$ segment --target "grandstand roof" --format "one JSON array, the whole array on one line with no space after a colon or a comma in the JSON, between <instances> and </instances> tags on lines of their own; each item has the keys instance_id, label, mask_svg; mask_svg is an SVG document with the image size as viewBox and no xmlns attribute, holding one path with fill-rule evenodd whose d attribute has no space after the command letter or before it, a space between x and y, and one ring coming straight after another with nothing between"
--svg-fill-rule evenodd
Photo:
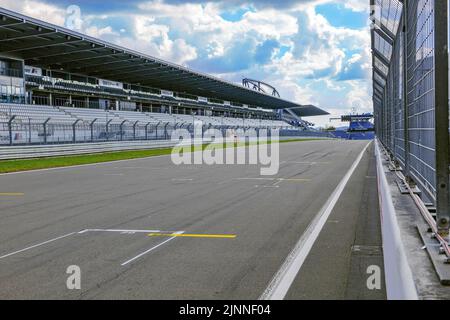
<instances>
[{"instance_id":1,"label":"grandstand roof","mask_svg":"<svg viewBox=\"0 0 450 320\"><path fill-rule=\"evenodd\" d=\"M326 111L311 105L305 106L260 92L205 74L128 49L70 30L35 19L0 7L0 55L23 59L26 64L47 69L62 70L73 73L133 84L137 84L180 92L185 92L201 96L212 97L228 101L229 100L270 109L296 108L299 116L328 115Z\"/></svg>"},{"instance_id":2,"label":"grandstand roof","mask_svg":"<svg viewBox=\"0 0 450 320\"><path fill-rule=\"evenodd\" d=\"M301 105L303 106L291 107L285 108L291 110L294 114L300 117L304 117L322 115L327 115L330 113L326 112L319 114L317 114L317 107L316 107L312 105Z\"/></svg>"}]
</instances>

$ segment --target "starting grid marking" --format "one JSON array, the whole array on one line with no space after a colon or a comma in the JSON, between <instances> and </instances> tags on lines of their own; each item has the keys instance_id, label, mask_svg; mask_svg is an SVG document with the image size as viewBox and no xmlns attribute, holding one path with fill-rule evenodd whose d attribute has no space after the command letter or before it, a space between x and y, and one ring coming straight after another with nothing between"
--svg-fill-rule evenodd
<instances>
[{"instance_id":1,"label":"starting grid marking","mask_svg":"<svg viewBox=\"0 0 450 320\"><path fill-rule=\"evenodd\" d=\"M77 233L80 234L81 234L89 232L114 232L124 234L147 233L158 232L163 232L159 230L136 230L130 229L132 230L126 229L86 229L79 232Z\"/></svg>"},{"instance_id":2,"label":"starting grid marking","mask_svg":"<svg viewBox=\"0 0 450 320\"><path fill-rule=\"evenodd\" d=\"M331 163L329 162L318 162L296 161L283 161L279 163L282 164L293 164L310 165L327 165Z\"/></svg>"},{"instance_id":3,"label":"starting grid marking","mask_svg":"<svg viewBox=\"0 0 450 320\"><path fill-rule=\"evenodd\" d=\"M273 182L273 184L269 185L256 185L253 187L258 188L272 188L276 189L280 188L280 184L284 182L302 183L311 181L311 179L299 178L262 178L260 177L250 178L246 177L248 178L237 178L234 180L243 181L250 181L269 182Z\"/></svg>"},{"instance_id":4,"label":"starting grid marking","mask_svg":"<svg viewBox=\"0 0 450 320\"><path fill-rule=\"evenodd\" d=\"M185 231L170 231L152 230L130 229L85 229L78 232L73 232L41 242L19 250L0 256L0 260L20 253L40 247L65 238L78 234L85 234L91 232L93 233L98 232L98 233L103 232L125 234L145 234L149 237L168 237L170 238L144 251L122 263L121 266L125 266L169 242L179 237L194 238L212 238L233 239L237 237L236 235L216 234L185 234Z\"/></svg>"}]
</instances>

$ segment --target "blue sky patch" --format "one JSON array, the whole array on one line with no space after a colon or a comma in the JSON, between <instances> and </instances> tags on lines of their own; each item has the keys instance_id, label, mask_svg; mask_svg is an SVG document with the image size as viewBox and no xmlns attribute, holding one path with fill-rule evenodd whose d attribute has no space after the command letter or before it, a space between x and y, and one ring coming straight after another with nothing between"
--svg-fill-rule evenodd
<instances>
[{"instance_id":1,"label":"blue sky patch","mask_svg":"<svg viewBox=\"0 0 450 320\"><path fill-rule=\"evenodd\" d=\"M332 26L337 27L342 27L354 29L358 29L366 27L367 23L368 17L366 12L356 12L348 9L344 7L344 5L337 3L327 3L329 4L320 5L316 6L316 13L320 14L326 18Z\"/></svg>"}]
</instances>

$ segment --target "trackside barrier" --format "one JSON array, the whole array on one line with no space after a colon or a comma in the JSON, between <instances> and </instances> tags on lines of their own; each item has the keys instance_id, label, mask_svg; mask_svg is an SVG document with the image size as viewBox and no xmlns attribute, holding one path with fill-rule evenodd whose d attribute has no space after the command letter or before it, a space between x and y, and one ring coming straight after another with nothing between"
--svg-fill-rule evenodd
<instances>
[{"instance_id":1,"label":"trackside barrier","mask_svg":"<svg viewBox=\"0 0 450 320\"><path fill-rule=\"evenodd\" d=\"M20 146L0 147L0 160L19 159L57 156L61 156L83 154L88 154L117 151L157 149L174 147L177 143L169 140L160 140L158 141L133 141L113 142L91 143L64 144L60 145L53 144L53 145ZM194 139L193 143L195 144L211 142L207 139L198 141ZM280 140L287 140L294 139L297 137L280 137ZM220 138L214 141L220 143ZM314 139L315 137L307 137Z\"/></svg>"},{"instance_id":2,"label":"trackside barrier","mask_svg":"<svg viewBox=\"0 0 450 320\"><path fill-rule=\"evenodd\" d=\"M376 143L377 177L379 199L381 220L383 249L384 260L385 278L387 297L390 300L417 300L418 297L411 270L407 260L400 234L400 230L397 219L390 191L390 187L387 181L383 165L383 161L377 139Z\"/></svg>"}]
</instances>

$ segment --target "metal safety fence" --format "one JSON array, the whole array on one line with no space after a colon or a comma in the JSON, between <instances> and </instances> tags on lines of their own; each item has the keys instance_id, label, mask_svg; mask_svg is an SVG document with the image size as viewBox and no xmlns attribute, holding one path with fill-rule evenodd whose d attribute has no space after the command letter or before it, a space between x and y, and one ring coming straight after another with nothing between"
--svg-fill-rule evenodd
<instances>
[{"instance_id":1,"label":"metal safety fence","mask_svg":"<svg viewBox=\"0 0 450 320\"><path fill-rule=\"evenodd\" d=\"M448 0L371 0L373 75L373 98L376 132L379 140L389 152L395 165L402 170L409 184L418 186L425 201L436 208L436 221L440 233L448 235L450 206L449 181L449 155L448 50Z\"/></svg>"},{"instance_id":2,"label":"metal safety fence","mask_svg":"<svg viewBox=\"0 0 450 320\"><path fill-rule=\"evenodd\" d=\"M128 122L124 121L120 123L97 123L93 121L89 123L78 121L72 123L44 122L40 123L32 122L16 122L13 117L8 121L0 122L0 146L48 144L77 143L95 142L118 141L161 140L169 140L174 131L180 129L185 129L193 138L195 134L203 135L208 129L218 129L224 138L240 130L253 130L259 134L258 131L265 128L269 133L274 129L269 127L254 128L242 126L225 126L203 125L198 129L194 128L194 124L190 123L171 123L167 122L151 123ZM329 133L316 131L308 131L300 128L298 129L285 129L279 130L279 136L320 137L332 137Z\"/></svg>"}]
</instances>

